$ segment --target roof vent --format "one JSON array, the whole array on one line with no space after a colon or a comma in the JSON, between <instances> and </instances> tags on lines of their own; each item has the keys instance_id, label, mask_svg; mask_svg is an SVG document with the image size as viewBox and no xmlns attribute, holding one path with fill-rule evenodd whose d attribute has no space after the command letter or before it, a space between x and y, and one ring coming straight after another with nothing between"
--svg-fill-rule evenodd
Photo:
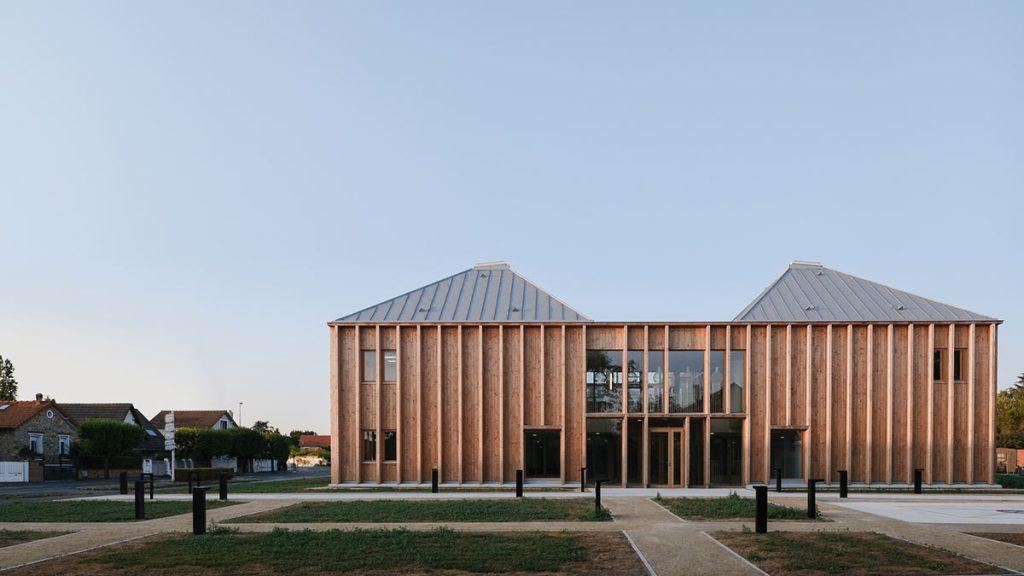
<instances>
[{"instance_id":1,"label":"roof vent","mask_svg":"<svg viewBox=\"0 0 1024 576\"><path fill-rule=\"evenodd\" d=\"M814 310L815 307L811 304L809 304L804 307L805 312L806 311L809 311Z\"/></svg>"},{"instance_id":2,"label":"roof vent","mask_svg":"<svg viewBox=\"0 0 1024 576\"><path fill-rule=\"evenodd\" d=\"M513 312L519 312L520 310L518 307L514 307L510 310Z\"/></svg>"},{"instance_id":3,"label":"roof vent","mask_svg":"<svg viewBox=\"0 0 1024 576\"><path fill-rule=\"evenodd\" d=\"M419 309L418 307L418 312L424 313L428 311L425 308L421 307Z\"/></svg>"},{"instance_id":4,"label":"roof vent","mask_svg":"<svg viewBox=\"0 0 1024 576\"><path fill-rule=\"evenodd\" d=\"M895 310L901 311L905 310L905 306L899 303L898 303L894 306Z\"/></svg>"},{"instance_id":5,"label":"roof vent","mask_svg":"<svg viewBox=\"0 0 1024 576\"><path fill-rule=\"evenodd\" d=\"M509 270L510 268L506 262L502 261L495 261L493 262L488 262L475 264L473 268L477 270Z\"/></svg>"}]
</instances>

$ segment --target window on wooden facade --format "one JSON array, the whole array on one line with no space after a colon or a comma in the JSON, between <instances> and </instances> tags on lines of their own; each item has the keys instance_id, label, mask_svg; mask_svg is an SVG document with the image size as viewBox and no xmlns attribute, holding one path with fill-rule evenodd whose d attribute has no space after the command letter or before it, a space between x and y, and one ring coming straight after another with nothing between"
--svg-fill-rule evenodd
<instances>
[{"instance_id":1,"label":"window on wooden facade","mask_svg":"<svg viewBox=\"0 0 1024 576\"><path fill-rule=\"evenodd\" d=\"M362 437L362 459L366 462L375 462L377 459L377 445L376 430L363 430Z\"/></svg>"},{"instance_id":2,"label":"window on wooden facade","mask_svg":"<svg viewBox=\"0 0 1024 576\"><path fill-rule=\"evenodd\" d=\"M586 388L587 398L587 412L594 413L609 413L622 412L622 368L623 354L621 350L587 350Z\"/></svg>"},{"instance_id":3,"label":"window on wooden facade","mask_svg":"<svg viewBox=\"0 0 1024 576\"><path fill-rule=\"evenodd\" d=\"M647 370L648 411L652 413L659 413L663 412L664 355L664 351L649 351L648 354L646 372Z\"/></svg>"},{"instance_id":4,"label":"window on wooden facade","mask_svg":"<svg viewBox=\"0 0 1024 576\"><path fill-rule=\"evenodd\" d=\"M936 381L945 381L948 377L948 370L947 361L948 363L947 349L936 349L933 354L933 379ZM959 349L955 349L953 359L954 364L953 369L953 381L962 381L962 360L963 350Z\"/></svg>"},{"instance_id":5,"label":"window on wooden facade","mask_svg":"<svg viewBox=\"0 0 1024 576\"><path fill-rule=\"evenodd\" d=\"M383 430L384 450L383 460L388 462L397 460L397 432L393 430L388 430L384 431Z\"/></svg>"},{"instance_id":6,"label":"window on wooden facade","mask_svg":"<svg viewBox=\"0 0 1024 576\"><path fill-rule=\"evenodd\" d=\"M639 413L643 412L643 355L643 350L629 350L627 354L627 359L628 411L631 413Z\"/></svg>"},{"instance_id":7,"label":"window on wooden facade","mask_svg":"<svg viewBox=\"0 0 1024 576\"><path fill-rule=\"evenodd\" d=\"M397 379L397 356L395 350L383 350L383 357L384 366L383 375L383 383L394 383Z\"/></svg>"},{"instance_id":8,"label":"window on wooden facade","mask_svg":"<svg viewBox=\"0 0 1024 576\"><path fill-rule=\"evenodd\" d=\"M689 350L669 350L669 356L668 375L669 379L669 412L678 413L698 413L703 411L704 361L704 352Z\"/></svg>"},{"instance_id":9,"label":"window on wooden facade","mask_svg":"<svg viewBox=\"0 0 1024 576\"><path fill-rule=\"evenodd\" d=\"M744 411L745 363L745 353L741 350L732 350L729 355L730 369L730 411L734 413L740 413Z\"/></svg>"},{"instance_id":10,"label":"window on wooden facade","mask_svg":"<svg viewBox=\"0 0 1024 576\"><path fill-rule=\"evenodd\" d=\"M362 382L376 382L376 350L364 350L362 357Z\"/></svg>"},{"instance_id":11,"label":"window on wooden facade","mask_svg":"<svg viewBox=\"0 0 1024 576\"><path fill-rule=\"evenodd\" d=\"M710 394L710 399L711 405L709 411L713 413L720 413L724 412L724 394L725 372L725 350L712 350L710 354L710 368L711 372L709 376Z\"/></svg>"}]
</instances>

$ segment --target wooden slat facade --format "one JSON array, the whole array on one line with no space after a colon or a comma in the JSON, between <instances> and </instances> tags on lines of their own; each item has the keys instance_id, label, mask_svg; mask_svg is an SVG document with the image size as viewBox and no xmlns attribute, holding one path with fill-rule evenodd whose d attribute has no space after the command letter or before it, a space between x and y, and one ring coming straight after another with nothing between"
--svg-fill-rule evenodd
<instances>
[{"instance_id":1,"label":"wooden slat facade","mask_svg":"<svg viewBox=\"0 0 1024 576\"><path fill-rule=\"evenodd\" d=\"M996 323L942 323L886 324L594 323L380 324L330 323L332 478L333 483L426 483L436 467L443 482L459 484L509 483L524 465L524 433L528 430L556 431L560 438L558 483L577 482L587 461L586 430L589 419L620 419L622 484L649 485L651 418L684 418L701 424L699 429L686 426L683 457L703 447L701 475L692 478L689 465L680 474L693 486L711 486L711 427L721 417L742 420L740 484L770 481L772 432L789 429L801 435L802 475L838 482L837 470L849 470L851 483L902 484L911 482L914 468L923 468L926 482L933 484L988 484L994 480ZM622 412L586 414L585 376L587 350L637 351L646 360L657 353L667 365L670 350L704 351L703 411L685 414L668 413L668 377L662 379L662 410L655 414L648 405L648 373L643 369L642 411L628 413L627 378L623 373ZM722 411L710 413L712 353L725 355ZM627 482L630 436L641 449L642 480ZM398 371L394 382L383 382L385 352L395 351ZM364 431L377 434L375 460L366 460L363 445ZM397 435L396 460L385 460L384 434L393 431ZM377 354L375 373L365 374L362 364L365 351ZM728 363L730 350L743 352L743 366ZM744 383L741 391L728 385L736 378ZM704 436L690 439L691 430Z\"/></svg>"}]
</instances>

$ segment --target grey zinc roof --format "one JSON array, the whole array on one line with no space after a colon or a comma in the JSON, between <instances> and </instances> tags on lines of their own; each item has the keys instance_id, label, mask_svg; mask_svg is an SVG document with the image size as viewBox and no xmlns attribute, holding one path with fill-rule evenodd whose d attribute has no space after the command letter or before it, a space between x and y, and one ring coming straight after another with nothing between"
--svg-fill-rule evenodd
<instances>
[{"instance_id":1,"label":"grey zinc roof","mask_svg":"<svg viewBox=\"0 0 1024 576\"><path fill-rule=\"evenodd\" d=\"M929 321L941 322L970 321L992 322L993 318L948 305L828 268L813 262L793 262L783 274L765 290L733 320L740 322L798 322L843 321L886 322Z\"/></svg>"},{"instance_id":2,"label":"grey zinc roof","mask_svg":"<svg viewBox=\"0 0 1024 576\"><path fill-rule=\"evenodd\" d=\"M478 264L472 268L354 313L338 318L336 322L502 322L508 321L539 322L559 321L587 322L591 320L511 269L506 263Z\"/></svg>"}]
</instances>

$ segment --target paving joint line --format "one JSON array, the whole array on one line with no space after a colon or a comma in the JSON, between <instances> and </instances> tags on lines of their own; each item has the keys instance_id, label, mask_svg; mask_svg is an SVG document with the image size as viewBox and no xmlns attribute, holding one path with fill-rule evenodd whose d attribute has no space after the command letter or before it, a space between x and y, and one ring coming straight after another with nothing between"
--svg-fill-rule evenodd
<instances>
[{"instance_id":1,"label":"paving joint line","mask_svg":"<svg viewBox=\"0 0 1024 576\"><path fill-rule=\"evenodd\" d=\"M653 568L632 537L626 530L622 530L622 533L625 537L645 567L650 576L657 576L656 572Z\"/></svg>"},{"instance_id":2,"label":"paving joint line","mask_svg":"<svg viewBox=\"0 0 1024 576\"><path fill-rule=\"evenodd\" d=\"M759 573L763 576L770 576L769 574L718 540L705 531L701 531L701 534L708 538L732 555Z\"/></svg>"}]
</instances>

